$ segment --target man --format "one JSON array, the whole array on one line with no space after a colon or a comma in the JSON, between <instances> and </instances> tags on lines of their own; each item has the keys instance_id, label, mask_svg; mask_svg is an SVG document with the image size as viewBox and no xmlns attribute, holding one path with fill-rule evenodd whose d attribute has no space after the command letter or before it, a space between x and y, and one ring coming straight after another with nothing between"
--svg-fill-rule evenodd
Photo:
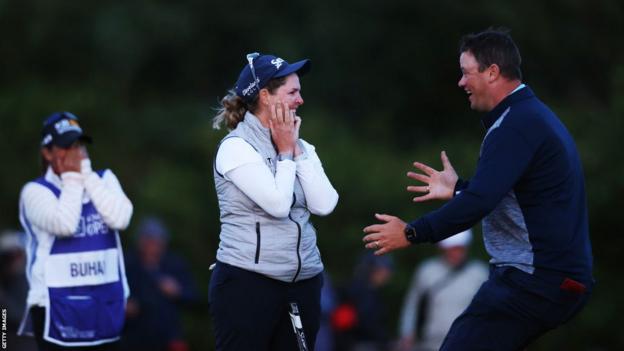
<instances>
[{"instance_id":1,"label":"man","mask_svg":"<svg viewBox=\"0 0 624 351\"><path fill-rule=\"evenodd\" d=\"M136 249L129 252L126 257L126 268L129 285L132 290L132 294L129 298L126 306L126 324L122 340L122 349L138 351L189 351L189 346L183 335L181 315L181 307L191 308L199 302L196 286L186 261L183 257L169 250L169 231L163 222L157 217L150 217L143 218L138 228L136 242Z\"/></svg>"},{"instance_id":2,"label":"man","mask_svg":"<svg viewBox=\"0 0 624 351\"><path fill-rule=\"evenodd\" d=\"M84 134L76 116L68 112L57 112L45 119L41 136L41 153L44 171L42 176L29 182L23 187L20 198L20 220L27 235L27 261L26 272L29 283L29 289L26 302L27 310L20 329L20 333L34 336L40 350L61 350L76 348L83 350L117 350L119 345L118 341L124 322L124 309L129 290L126 280L120 240L118 232L128 226L133 210L132 204L123 191L117 178L111 170L93 171L85 142L90 142L90 138Z\"/></svg>"},{"instance_id":3,"label":"man","mask_svg":"<svg viewBox=\"0 0 624 351\"><path fill-rule=\"evenodd\" d=\"M388 328L388 306L383 294L392 277L394 269L394 264L391 256L377 256L365 251L359 258L354 270L353 278L346 288L346 301L352 305L355 311L356 321L347 335L343 335L337 346L337 350L370 351L381 351L388 350L391 340Z\"/></svg>"},{"instance_id":4,"label":"man","mask_svg":"<svg viewBox=\"0 0 624 351\"><path fill-rule=\"evenodd\" d=\"M467 93L471 108L486 113L482 119L486 130L475 175L468 181L460 180L445 153L440 154L444 169L440 172L418 162L413 164L424 173L407 174L426 185L408 187L409 191L426 194L414 198L416 202L438 199L449 200L445 205L407 224L397 217L377 214L377 218L385 223L365 227L366 248L376 249L376 254L383 254L418 243L438 241L470 227L483 218L484 245L492 257L490 278L479 290L467 310L453 323L441 350L469 350L476 349L514 350L521 349L536 338L570 319L586 304L593 283L591 246L589 238L586 199L581 163L572 137L554 113L536 97L530 88L522 84L519 49L505 31L487 30L480 33L464 36L460 46L460 65L462 76L458 84Z\"/></svg>"},{"instance_id":5,"label":"man","mask_svg":"<svg viewBox=\"0 0 624 351\"><path fill-rule=\"evenodd\" d=\"M408 290L405 295L399 327L400 338L398 349L402 351L438 351L452 323L469 304L472 298L481 285L488 277L488 268L482 261L469 259L468 253L472 236L471 229L452 236L437 243L440 252L438 256L426 260L418 266L414 273Z\"/></svg>"}]
</instances>

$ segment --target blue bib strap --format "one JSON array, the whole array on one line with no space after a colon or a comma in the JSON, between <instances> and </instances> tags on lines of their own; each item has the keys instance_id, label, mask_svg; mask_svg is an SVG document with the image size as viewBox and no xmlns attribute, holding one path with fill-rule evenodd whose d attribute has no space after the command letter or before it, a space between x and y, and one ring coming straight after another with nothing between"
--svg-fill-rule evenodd
<instances>
[{"instance_id":1,"label":"blue bib strap","mask_svg":"<svg viewBox=\"0 0 624 351\"><path fill-rule=\"evenodd\" d=\"M54 193L54 194L57 198L61 196L60 195L61 190L53 184L45 179L45 177L41 177L34 180L32 182L40 184L44 186Z\"/></svg>"}]
</instances>

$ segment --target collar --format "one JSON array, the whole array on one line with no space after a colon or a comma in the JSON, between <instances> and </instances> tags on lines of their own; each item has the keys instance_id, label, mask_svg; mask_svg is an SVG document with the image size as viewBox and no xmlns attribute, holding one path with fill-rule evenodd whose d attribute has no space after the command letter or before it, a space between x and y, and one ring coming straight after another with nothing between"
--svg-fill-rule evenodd
<instances>
[{"instance_id":1,"label":"collar","mask_svg":"<svg viewBox=\"0 0 624 351\"><path fill-rule=\"evenodd\" d=\"M484 127L487 131L506 109L515 103L519 101L535 97L534 92L527 86L522 84L518 87L507 96L493 109L484 115L481 120Z\"/></svg>"},{"instance_id":2,"label":"collar","mask_svg":"<svg viewBox=\"0 0 624 351\"><path fill-rule=\"evenodd\" d=\"M270 129L263 126L259 119L259 118L249 111L247 111L244 118L244 122L248 125L249 128L255 131L255 132L265 136L270 140L271 140L271 136Z\"/></svg>"},{"instance_id":3,"label":"collar","mask_svg":"<svg viewBox=\"0 0 624 351\"><path fill-rule=\"evenodd\" d=\"M44 179L55 186L60 189L62 185L62 183L61 179L53 170L51 166L49 166L45 174Z\"/></svg>"},{"instance_id":4,"label":"collar","mask_svg":"<svg viewBox=\"0 0 624 351\"><path fill-rule=\"evenodd\" d=\"M510 95L523 88L527 86L523 83L522 83L519 85L510 93L507 95Z\"/></svg>"}]
</instances>

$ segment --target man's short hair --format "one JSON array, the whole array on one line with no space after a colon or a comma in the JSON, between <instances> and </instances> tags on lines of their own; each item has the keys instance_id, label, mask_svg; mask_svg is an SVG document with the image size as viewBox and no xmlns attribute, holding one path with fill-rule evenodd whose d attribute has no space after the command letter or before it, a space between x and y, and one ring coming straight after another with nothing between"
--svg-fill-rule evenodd
<instances>
[{"instance_id":1,"label":"man's short hair","mask_svg":"<svg viewBox=\"0 0 624 351\"><path fill-rule=\"evenodd\" d=\"M503 28L499 29L491 28L481 32L468 34L462 37L460 41L459 53L470 52L475 58L479 65L479 71L481 72L491 65L494 64L498 65L502 76L511 80L522 80L521 63L521 56L518 48L509 34L509 30Z\"/></svg>"}]
</instances>

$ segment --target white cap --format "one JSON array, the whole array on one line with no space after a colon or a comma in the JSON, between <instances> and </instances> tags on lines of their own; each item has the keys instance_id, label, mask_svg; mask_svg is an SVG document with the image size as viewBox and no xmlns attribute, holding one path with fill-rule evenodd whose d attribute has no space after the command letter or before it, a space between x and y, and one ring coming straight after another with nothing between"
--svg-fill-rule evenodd
<instances>
[{"instance_id":1,"label":"white cap","mask_svg":"<svg viewBox=\"0 0 624 351\"><path fill-rule=\"evenodd\" d=\"M459 233L449 237L437 243L438 247L444 249L452 247L461 246L469 246L472 239L472 233L471 228L467 230Z\"/></svg>"},{"instance_id":2,"label":"white cap","mask_svg":"<svg viewBox=\"0 0 624 351\"><path fill-rule=\"evenodd\" d=\"M0 235L0 252L5 252L9 251L14 250L24 249L25 246L23 240L23 233L18 231L10 230L4 230Z\"/></svg>"}]
</instances>

